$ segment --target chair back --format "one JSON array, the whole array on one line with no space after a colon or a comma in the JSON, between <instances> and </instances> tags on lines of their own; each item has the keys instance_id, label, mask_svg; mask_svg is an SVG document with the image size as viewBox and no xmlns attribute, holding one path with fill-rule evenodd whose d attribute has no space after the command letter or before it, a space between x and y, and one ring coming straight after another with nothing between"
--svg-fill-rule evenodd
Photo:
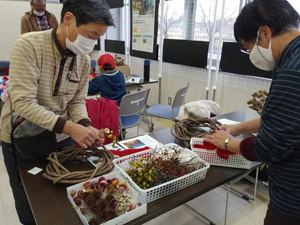
<instances>
[{"instance_id":1,"label":"chair back","mask_svg":"<svg viewBox=\"0 0 300 225\"><path fill-rule=\"evenodd\" d=\"M173 101L172 108L180 107L181 106L185 104L185 100L186 94L190 85L190 82L188 82L186 86L182 88L177 91L175 97Z\"/></svg>"},{"instance_id":2,"label":"chair back","mask_svg":"<svg viewBox=\"0 0 300 225\"><path fill-rule=\"evenodd\" d=\"M181 106L185 104L185 100L186 94L190 85L190 82L188 82L186 86L182 88L177 91L174 99L172 105L172 109L173 119L177 116L175 112L175 108L179 108Z\"/></svg>"},{"instance_id":3,"label":"chair back","mask_svg":"<svg viewBox=\"0 0 300 225\"><path fill-rule=\"evenodd\" d=\"M130 94L124 95L121 100L120 107L120 116L127 116L137 114L141 112L145 109L148 96L150 89L150 88L145 90Z\"/></svg>"}]
</instances>

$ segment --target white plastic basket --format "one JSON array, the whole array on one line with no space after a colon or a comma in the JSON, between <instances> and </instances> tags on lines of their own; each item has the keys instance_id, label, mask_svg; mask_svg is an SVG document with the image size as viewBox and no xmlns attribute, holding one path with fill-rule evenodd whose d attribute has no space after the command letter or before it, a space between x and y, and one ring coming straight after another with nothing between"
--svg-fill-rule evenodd
<instances>
[{"instance_id":1,"label":"white plastic basket","mask_svg":"<svg viewBox=\"0 0 300 225\"><path fill-rule=\"evenodd\" d=\"M147 213L147 204L142 204L142 205L133 210L119 216L113 219L101 224L102 225L116 225L116 224L120 225L125 224ZM77 207L71 195L70 194L71 190L75 190L77 192L83 189L83 184L87 181L77 184L73 185L67 188L67 196L74 209L78 215L80 219L84 225L89 225L89 221L92 217L93 219L93 214L90 213L86 214L82 214L80 211L79 207ZM101 176L107 179L118 178L120 182L124 182L123 178L117 173L114 172L106 174ZM130 189L130 194L132 199L137 200L138 196L138 194L132 186L130 184L126 186ZM88 181L92 182L91 183L95 181L98 181L99 177L96 177Z\"/></svg>"},{"instance_id":2,"label":"white plastic basket","mask_svg":"<svg viewBox=\"0 0 300 225\"><path fill-rule=\"evenodd\" d=\"M128 162L138 159L142 157L144 158L149 156L153 150L148 150L115 159L113 161L116 170L124 179L128 179L128 181L132 186L138 193L139 195L138 199L142 204L151 202L158 199L173 193L198 182L205 179L207 170L210 166L208 163L199 158L197 154L194 153L188 149L183 149L181 154L190 156L195 158L193 159L198 161L197 162L204 162L204 167L191 173L185 175L181 177L175 179L153 187L145 190L140 188L131 178L124 170L124 168L128 167ZM161 149L173 146L180 148L177 144L169 144L161 147L163 148Z\"/></svg>"},{"instance_id":3,"label":"white plastic basket","mask_svg":"<svg viewBox=\"0 0 300 225\"><path fill-rule=\"evenodd\" d=\"M216 150L209 150L197 148L192 147L196 144L198 144L202 145L202 138L191 138L190 142L192 151L196 153L200 158L209 163L212 165L219 166L236 168L249 169L256 163L252 162L244 158L243 156L239 155L229 155L229 159L224 159L218 156L216 152Z\"/></svg>"}]
</instances>

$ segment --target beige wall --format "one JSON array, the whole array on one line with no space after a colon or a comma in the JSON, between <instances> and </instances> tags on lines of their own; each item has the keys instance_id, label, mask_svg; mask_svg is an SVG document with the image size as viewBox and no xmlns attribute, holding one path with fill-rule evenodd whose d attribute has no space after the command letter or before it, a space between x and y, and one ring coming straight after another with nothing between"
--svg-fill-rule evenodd
<instances>
[{"instance_id":1,"label":"beige wall","mask_svg":"<svg viewBox=\"0 0 300 225\"><path fill-rule=\"evenodd\" d=\"M10 53L16 38L20 35L21 31L21 18L26 12L30 10L30 3L27 1L24 2L20 1L0 1L0 33L1 31L0 40L0 60L5 61L9 61L10 57ZM60 15L62 4L49 3L47 6L47 10L55 15L58 21L60 22Z\"/></svg>"}]
</instances>

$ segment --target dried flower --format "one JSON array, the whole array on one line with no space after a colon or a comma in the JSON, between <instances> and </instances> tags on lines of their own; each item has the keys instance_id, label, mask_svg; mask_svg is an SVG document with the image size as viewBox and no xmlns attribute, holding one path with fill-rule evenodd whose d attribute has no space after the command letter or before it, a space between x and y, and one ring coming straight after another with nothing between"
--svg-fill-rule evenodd
<instances>
[{"instance_id":1,"label":"dried flower","mask_svg":"<svg viewBox=\"0 0 300 225\"><path fill-rule=\"evenodd\" d=\"M80 198L76 197L73 198L75 204L78 206L80 206L82 202Z\"/></svg>"},{"instance_id":2,"label":"dried flower","mask_svg":"<svg viewBox=\"0 0 300 225\"><path fill-rule=\"evenodd\" d=\"M88 181L84 183L83 186L84 189L88 189L90 186L90 181Z\"/></svg>"},{"instance_id":3,"label":"dried flower","mask_svg":"<svg viewBox=\"0 0 300 225\"><path fill-rule=\"evenodd\" d=\"M89 221L89 225L99 225L99 222L97 218L95 217L94 217Z\"/></svg>"},{"instance_id":4,"label":"dried flower","mask_svg":"<svg viewBox=\"0 0 300 225\"><path fill-rule=\"evenodd\" d=\"M76 190L72 190L71 189L70 194L72 197L76 195Z\"/></svg>"},{"instance_id":5,"label":"dried flower","mask_svg":"<svg viewBox=\"0 0 300 225\"><path fill-rule=\"evenodd\" d=\"M77 193L77 196L81 199L83 199L83 194L85 193L81 190L80 189Z\"/></svg>"},{"instance_id":6,"label":"dried flower","mask_svg":"<svg viewBox=\"0 0 300 225\"><path fill-rule=\"evenodd\" d=\"M112 181L112 185L115 186L119 183L119 180L117 178L113 178Z\"/></svg>"}]
</instances>

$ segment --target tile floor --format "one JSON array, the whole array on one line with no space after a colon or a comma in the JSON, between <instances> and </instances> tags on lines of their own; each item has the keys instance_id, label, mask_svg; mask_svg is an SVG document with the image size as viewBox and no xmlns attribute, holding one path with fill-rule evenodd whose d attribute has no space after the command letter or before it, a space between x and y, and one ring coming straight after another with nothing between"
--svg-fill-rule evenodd
<instances>
[{"instance_id":1,"label":"tile floor","mask_svg":"<svg viewBox=\"0 0 300 225\"><path fill-rule=\"evenodd\" d=\"M263 222L269 200L268 190L263 185L259 185L257 192L257 198L253 201L248 202L234 194L230 193L229 198L229 203L227 221L227 225L263 225ZM223 225L226 199L226 189L219 187L187 203L191 207L218 225ZM20 225L14 206L14 201L9 184L8 175L7 175L3 160L2 152L0 149L0 225ZM210 223L200 217L186 206L184 205L172 210L146 223L145 225L206 225ZM233 187L240 191L249 195L253 194L254 185L244 179L234 184ZM159 119L154 119L154 129L157 130L163 129L172 126L172 122L167 120ZM136 128L127 129L127 138L136 136L137 132ZM143 123L141 123L139 129L139 134L143 134L148 132L147 126Z\"/></svg>"}]
</instances>

